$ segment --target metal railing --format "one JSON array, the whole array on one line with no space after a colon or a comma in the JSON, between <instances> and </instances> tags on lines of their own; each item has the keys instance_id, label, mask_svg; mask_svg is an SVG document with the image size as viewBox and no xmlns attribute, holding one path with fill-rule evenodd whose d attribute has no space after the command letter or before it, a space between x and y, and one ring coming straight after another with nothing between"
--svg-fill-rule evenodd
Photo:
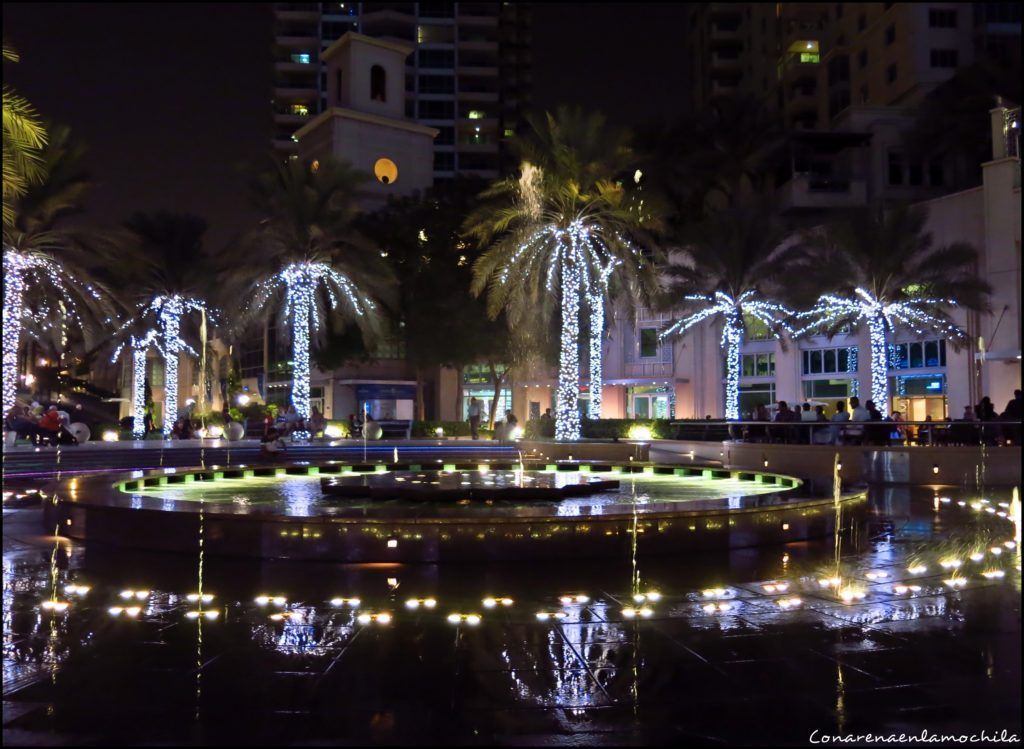
<instances>
[{"instance_id":1,"label":"metal railing","mask_svg":"<svg viewBox=\"0 0 1024 749\"><path fill-rule=\"evenodd\" d=\"M804 421L729 421L719 420L703 421L673 421L677 439L717 441L722 440L783 444L896 446L1016 446L1021 444L1021 422L1008 420L978 421Z\"/></svg>"}]
</instances>

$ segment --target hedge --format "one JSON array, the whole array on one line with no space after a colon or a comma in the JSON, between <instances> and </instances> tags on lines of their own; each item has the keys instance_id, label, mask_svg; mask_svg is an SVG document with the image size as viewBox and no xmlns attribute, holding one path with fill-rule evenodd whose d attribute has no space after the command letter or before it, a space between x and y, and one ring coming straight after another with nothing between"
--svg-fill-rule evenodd
<instances>
[{"instance_id":1,"label":"hedge","mask_svg":"<svg viewBox=\"0 0 1024 749\"><path fill-rule=\"evenodd\" d=\"M635 426L650 429L652 439L665 439L673 436L673 429L669 420L665 419L648 420L636 419L609 419L593 420L584 418L581 422L582 437L586 439L630 439L630 432ZM526 424L525 435L528 439L553 439L555 432L555 423L553 419L533 419Z\"/></svg>"},{"instance_id":2,"label":"hedge","mask_svg":"<svg viewBox=\"0 0 1024 749\"><path fill-rule=\"evenodd\" d=\"M471 437L470 425L468 421L428 421L413 421L411 432L412 438L431 438L436 437L436 431L439 426L443 429L445 437ZM482 437L490 439L493 435L493 430L481 428L477 432Z\"/></svg>"}]
</instances>

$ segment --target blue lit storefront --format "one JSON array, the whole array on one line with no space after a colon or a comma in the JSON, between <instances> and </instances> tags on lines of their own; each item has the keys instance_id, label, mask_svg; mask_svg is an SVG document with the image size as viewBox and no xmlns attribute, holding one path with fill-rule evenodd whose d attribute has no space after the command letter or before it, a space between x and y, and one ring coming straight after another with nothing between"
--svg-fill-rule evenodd
<instances>
[{"instance_id":1,"label":"blue lit storefront","mask_svg":"<svg viewBox=\"0 0 1024 749\"><path fill-rule=\"evenodd\" d=\"M906 420L923 421L927 417L942 421L948 414L946 363L946 341L942 339L924 339L926 340L893 343L888 346L888 359L890 398L890 407L893 412L899 411Z\"/></svg>"}]
</instances>

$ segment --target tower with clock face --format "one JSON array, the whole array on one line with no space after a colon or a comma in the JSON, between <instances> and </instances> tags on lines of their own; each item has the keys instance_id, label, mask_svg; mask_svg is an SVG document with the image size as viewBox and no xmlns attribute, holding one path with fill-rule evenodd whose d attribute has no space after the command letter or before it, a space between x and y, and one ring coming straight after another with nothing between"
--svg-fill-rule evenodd
<instances>
[{"instance_id":1,"label":"tower with clock face","mask_svg":"<svg viewBox=\"0 0 1024 749\"><path fill-rule=\"evenodd\" d=\"M376 38L348 32L321 54L326 76L327 109L295 133L299 146L299 158L315 166L322 159L330 158L351 163L355 168L371 176L365 187L367 202L373 204L385 201L389 195L404 196L431 187L433 180L433 140L439 130L418 124L405 117L405 60L414 48L397 41Z\"/></svg>"}]
</instances>

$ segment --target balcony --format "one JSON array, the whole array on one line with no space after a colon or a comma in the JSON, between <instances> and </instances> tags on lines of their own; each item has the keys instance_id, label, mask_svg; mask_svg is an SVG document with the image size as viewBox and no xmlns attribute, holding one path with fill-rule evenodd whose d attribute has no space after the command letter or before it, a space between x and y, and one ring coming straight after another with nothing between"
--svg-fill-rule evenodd
<instances>
[{"instance_id":1,"label":"balcony","mask_svg":"<svg viewBox=\"0 0 1024 749\"><path fill-rule=\"evenodd\" d=\"M624 378L655 378L664 377L669 378L673 377L674 370L673 362L649 361L642 361L638 362L628 362L623 365Z\"/></svg>"},{"instance_id":2,"label":"balcony","mask_svg":"<svg viewBox=\"0 0 1024 749\"><path fill-rule=\"evenodd\" d=\"M309 21L318 22L320 18L319 10L314 3L311 9L306 9L304 5L294 4L298 7L275 7L274 11L275 19L284 22L305 22Z\"/></svg>"},{"instance_id":3,"label":"balcony","mask_svg":"<svg viewBox=\"0 0 1024 749\"><path fill-rule=\"evenodd\" d=\"M288 31L284 33L280 32L275 33L274 43L278 46L292 48L296 47L305 49L318 47L320 44L319 34L315 32L305 33L305 34L292 31Z\"/></svg>"},{"instance_id":4,"label":"balcony","mask_svg":"<svg viewBox=\"0 0 1024 749\"><path fill-rule=\"evenodd\" d=\"M290 101L300 100L305 101L313 100L319 98L319 93L314 84L310 86L298 87L294 86L286 87L275 87L273 90L273 96L275 100Z\"/></svg>"},{"instance_id":5,"label":"balcony","mask_svg":"<svg viewBox=\"0 0 1024 749\"><path fill-rule=\"evenodd\" d=\"M296 62L289 59L285 60L278 60L274 62L274 70L280 73L307 73L311 76L315 76L317 69L312 63L304 63Z\"/></svg>"},{"instance_id":6,"label":"balcony","mask_svg":"<svg viewBox=\"0 0 1024 749\"><path fill-rule=\"evenodd\" d=\"M867 204L867 186L865 180L856 178L834 178L808 174L796 174L778 189L778 200L783 211L820 210L860 207Z\"/></svg>"}]
</instances>

